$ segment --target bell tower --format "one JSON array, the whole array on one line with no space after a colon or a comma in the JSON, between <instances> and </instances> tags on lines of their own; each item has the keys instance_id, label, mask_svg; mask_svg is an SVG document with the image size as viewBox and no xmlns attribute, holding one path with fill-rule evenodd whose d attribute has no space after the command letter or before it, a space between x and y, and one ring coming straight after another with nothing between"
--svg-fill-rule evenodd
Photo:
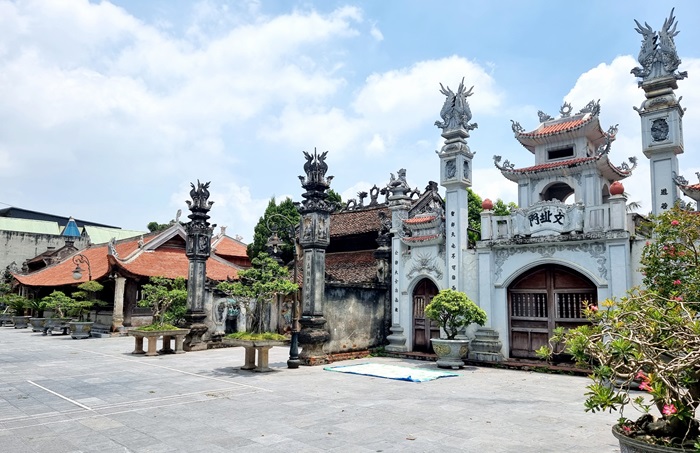
<instances>
[{"instance_id":1,"label":"bell tower","mask_svg":"<svg viewBox=\"0 0 700 453\"><path fill-rule=\"evenodd\" d=\"M642 35L642 46L638 58L641 67L636 67L630 72L640 79L639 86L644 90L646 99L639 108L634 107L641 119L642 141L643 152L650 161L650 168L652 199L652 214L657 215L672 207L679 198L679 192L673 178L678 174L678 160L677 155L683 153L683 136L682 119L684 111L675 95L674 90L678 88L677 81L687 77L687 72L677 72L680 61L675 48L674 37L680 32L676 30L677 23L672 10L659 31L654 31L646 22L643 27L637 20L635 30Z\"/></svg>"}]
</instances>

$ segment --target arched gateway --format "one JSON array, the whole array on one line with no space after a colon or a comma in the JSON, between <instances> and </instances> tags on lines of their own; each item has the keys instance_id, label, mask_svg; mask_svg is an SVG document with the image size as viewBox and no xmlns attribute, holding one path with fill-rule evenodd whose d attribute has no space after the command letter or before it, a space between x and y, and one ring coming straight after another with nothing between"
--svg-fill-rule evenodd
<instances>
[{"instance_id":1,"label":"arched gateway","mask_svg":"<svg viewBox=\"0 0 700 453\"><path fill-rule=\"evenodd\" d=\"M582 313L584 305L597 305L597 290L595 285L587 278L578 272L560 265L543 265L526 272L513 282L508 289L508 301L510 348L510 358L534 358L536 349L546 344L555 327L572 328L586 323Z\"/></svg>"},{"instance_id":2,"label":"arched gateway","mask_svg":"<svg viewBox=\"0 0 700 453\"><path fill-rule=\"evenodd\" d=\"M440 338L440 333L439 327L436 322L425 317L424 311L426 306L438 292L438 287L430 280L424 277L415 287L413 293L413 351L422 352L432 352L430 338Z\"/></svg>"}]
</instances>

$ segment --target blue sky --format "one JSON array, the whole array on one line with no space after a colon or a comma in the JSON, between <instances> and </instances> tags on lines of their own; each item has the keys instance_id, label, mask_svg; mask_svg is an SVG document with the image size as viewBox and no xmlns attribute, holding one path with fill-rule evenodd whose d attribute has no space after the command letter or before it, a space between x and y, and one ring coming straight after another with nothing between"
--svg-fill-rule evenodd
<instances>
[{"instance_id":1,"label":"blue sky","mask_svg":"<svg viewBox=\"0 0 700 453\"><path fill-rule=\"evenodd\" d=\"M485 198L515 201L517 188L494 168L492 157L495 153L521 167L534 165L534 157L513 139L511 118L529 130L536 129L538 109L555 116L565 99L577 110L593 99L601 99L601 126L621 125L610 159L618 165L635 155L641 163L634 176L623 181L632 201L642 201L642 213L650 209L648 164L641 151L639 116L632 108L645 99L631 74L641 42L634 19L658 29L674 6L680 32L675 42L689 78L679 82L678 96L683 96L686 153L680 156L681 173L693 183L700 168L700 47L700 3L693 1L657 2L427 1L211 1L139 0L109 1L0 1L0 204L76 217L138 230L151 221L168 222L185 205L191 180L211 181L212 222L227 226L227 233L251 241L253 228L271 197L300 199L299 174L303 173L303 150L328 151L329 174L335 175L332 187L347 199L375 184L382 187L399 168L406 168L409 184L421 189L440 176L435 150L441 146L440 130L434 126L444 99L439 90L439 82L456 88L462 78L475 89L470 101L473 118L479 125L469 140L474 157L474 190Z\"/></svg>"}]
</instances>

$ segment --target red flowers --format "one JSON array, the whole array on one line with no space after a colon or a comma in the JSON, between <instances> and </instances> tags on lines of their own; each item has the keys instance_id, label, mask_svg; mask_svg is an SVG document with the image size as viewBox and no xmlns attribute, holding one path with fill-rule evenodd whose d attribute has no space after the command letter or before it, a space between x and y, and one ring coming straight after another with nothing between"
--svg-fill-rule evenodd
<instances>
[{"instance_id":1,"label":"red flowers","mask_svg":"<svg viewBox=\"0 0 700 453\"><path fill-rule=\"evenodd\" d=\"M679 225L679 221L676 220L672 220L671 223L671 225L675 226Z\"/></svg>"},{"instance_id":2,"label":"red flowers","mask_svg":"<svg viewBox=\"0 0 700 453\"><path fill-rule=\"evenodd\" d=\"M673 285L680 285L681 283L681 281L679 280L674 280L673 283Z\"/></svg>"}]
</instances>

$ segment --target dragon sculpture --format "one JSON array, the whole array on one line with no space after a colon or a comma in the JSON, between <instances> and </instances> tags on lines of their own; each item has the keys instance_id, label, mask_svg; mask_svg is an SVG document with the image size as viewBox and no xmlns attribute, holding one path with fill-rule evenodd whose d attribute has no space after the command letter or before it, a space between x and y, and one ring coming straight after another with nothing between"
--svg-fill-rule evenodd
<instances>
[{"instance_id":1,"label":"dragon sculpture","mask_svg":"<svg viewBox=\"0 0 700 453\"><path fill-rule=\"evenodd\" d=\"M636 26L635 30L642 35L642 44L638 59L641 67L636 67L631 70L631 73L645 81L652 79L671 76L678 80L684 79L687 75L687 72L676 72L681 62L677 53L674 41L674 37L679 34L675 20L674 9L672 9L669 17L665 20L660 30L656 32L645 22L644 27L635 19Z\"/></svg>"},{"instance_id":2,"label":"dragon sculpture","mask_svg":"<svg viewBox=\"0 0 700 453\"><path fill-rule=\"evenodd\" d=\"M464 86L464 79L462 79L456 94L448 87L446 88L440 83L440 92L447 97L440 112L442 121L436 121L435 125L443 130L443 133L453 130L463 129L469 131L478 128L477 123L469 123L472 117L472 114L468 103L467 98L472 95L473 86L467 91Z\"/></svg>"}]
</instances>

